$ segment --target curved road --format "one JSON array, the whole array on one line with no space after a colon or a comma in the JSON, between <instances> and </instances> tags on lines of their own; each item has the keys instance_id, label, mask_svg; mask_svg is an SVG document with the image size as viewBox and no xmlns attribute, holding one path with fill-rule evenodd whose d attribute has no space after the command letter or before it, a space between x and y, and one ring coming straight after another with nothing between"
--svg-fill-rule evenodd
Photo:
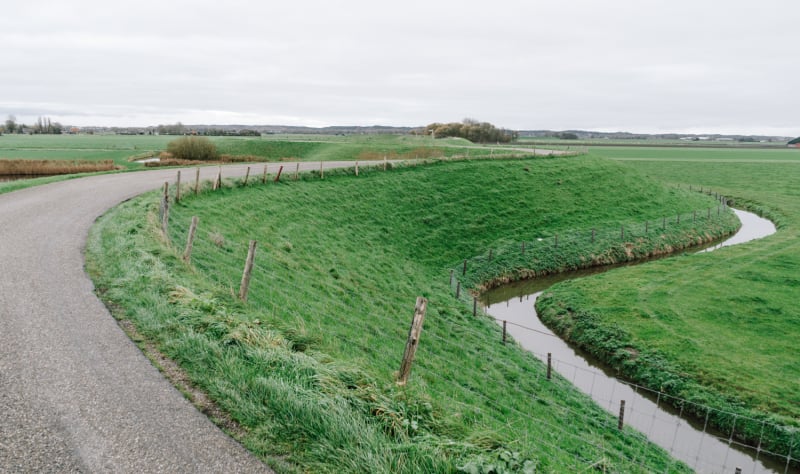
<instances>
[{"instance_id":1,"label":"curved road","mask_svg":"<svg viewBox=\"0 0 800 474\"><path fill-rule=\"evenodd\" d=\"M83 251L90 226L105 211L123 201L175 179L176 170L160 170L80 178L0 195L0 472L272 472L208 420L171 385L126 336L93 292L93 285L84 270ZM223 167L223 177L244 176L246 165ZM201 170L201 179L212 179L219 168L210 166ZM326 162L325 168L353 165L348 162ZM301 169L319 169L319 163L302 163ZM194 169L186 169L182 176L194 178ZM276 173L278 165L272 164L269 172ZM286 170L294 171L294 164L287 164ZM255 164L254 174L264 169Z\"/></svg>"}]
</instances>

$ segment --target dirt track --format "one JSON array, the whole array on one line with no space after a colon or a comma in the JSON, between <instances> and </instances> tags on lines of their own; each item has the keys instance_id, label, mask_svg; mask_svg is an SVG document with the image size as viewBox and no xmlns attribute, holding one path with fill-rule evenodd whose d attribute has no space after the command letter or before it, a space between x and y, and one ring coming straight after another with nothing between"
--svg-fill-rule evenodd
<instances>
[{"instance_id":1,"label":"dirt track","mask_svg":"<svg viewBox=\"0 0 800 474\"><path fill-rule=\"evenodd\" d=\"M175 180L175 169L100 176L71 180L0 195L0 472L271 472L266 467L204 417L159 373L126 336L94 293L92 284L84 270L83 250L89 228L98 217L117 203ZM244 176L246 165L224 167L223 176ZM203 168L201 179L212 179L218 168ZM319 169L319 163L305 163L300 169ZM350 163L327 162L328 169ZM194 177L194 170L185 170L182 175ZM277 171L277 165L270 165L270 173Z\"/></svg>"}]
</instances>

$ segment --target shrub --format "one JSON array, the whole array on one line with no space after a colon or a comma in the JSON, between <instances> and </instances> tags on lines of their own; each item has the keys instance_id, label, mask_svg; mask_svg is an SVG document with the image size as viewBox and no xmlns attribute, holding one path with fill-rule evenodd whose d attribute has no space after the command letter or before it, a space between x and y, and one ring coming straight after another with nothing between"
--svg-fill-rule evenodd
<instances>
[{"instance_id":1,"label":"shrub","mask_svg":"<svg viewBox=\"0 0 800 474\"><path fill-rule=\"evenodd\" d=\"M214 161L218 159L219 155L215 144L211 142L208 138L192 136L188 136L179 138L168 143L167 148L167 152L172 155L175 159L182 160Z\"/></svg>"}]
</instances>

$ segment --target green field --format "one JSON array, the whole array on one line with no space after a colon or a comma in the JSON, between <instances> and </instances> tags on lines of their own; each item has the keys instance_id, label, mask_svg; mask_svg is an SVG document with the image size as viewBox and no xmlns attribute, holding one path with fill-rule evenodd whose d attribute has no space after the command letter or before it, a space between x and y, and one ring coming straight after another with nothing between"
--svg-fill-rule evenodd
<instances>
[{"instance_id":1,"label":"green field","mask_svg":"<svg viewBox=\"0 0 800 474\"><path fill-rule=\"evenodd\" d=\"M733 413L800 427L800 357L797 352L797 342L800 338L800 310L797 305L800 261L800 191L796 185L800 177L800 153L796 150L679 150L595 148L591 154L620 159L626 167L666 182L713 189L733 198L736 204L764 214L777 222L779 231L769 238L689 258L670 259L559 284L537 304L544 317L565 333L589 326L618 335L612 344L601 345L575 336L576 341L602 358L613 363L637 381L687 399L727 409ZM759 425L750 428L750 438L758 438ZM736 421L733 415L720 423L727 427ZM782 446L784 454L792 443Z\"/></svg>"},{"instance_id":2,"label":"green field","mask_svg":"<svg viewBox=\"0 0 800 474\"><path fill-rule=\"evenodd\" d=\"M219 153L248 161L271 161L292 160L296 161L369 160L397 159L401 160L461 156L472 158L516 154L521 152L488 146L477 146L466 140L454 138L433 140L429 138L406 135L361 135L339 136L297 135L265 135L261 137L209 137L217 146ZM112 160L120 170L142 170L146 167L134 160L158 156L176 136L126 135L7 135L0 135L0 160L84 160L95 161ZM54 181L60 178L38 178L36 182L31 180L4 182L0 175L0 193L7 192L37 184Z\"/></svg>"},{"instance_id":3,"label":"green field","mask_svg":"<svg viewBox=\"0 0 800 474\"><path fill-rule=\"evenodd\" d=\"M260 160L265 159L273 161L284 159L302 160L306 161L356 159L361 155L368 155L363 159L382 159L385 155L390 157L400 155L413 158L415 154L424 155L424 150L436 150L436 154L447 156L468 153L466 147L475 147L470 152L474 157L491 154L489 147L478 147L464 139L449 139L433 140L429 138L404 135L309 136L305 135L265 135L261 137L209 137L217 146L220 154L238 156L250 156ZM101 160L112 159L121 167L135 169L144 167L133 162L128 158L158 155L176 136L122 135L0 135L0 159L32 159Z\"/></svg>"},{"instance_id":4,"label":"green field","mask_svg":"<svg viewBox=\"0 0 800 474\"><path fill-rule=\"evenodd\" d=\"M88 242L88 267L102 295L118 317L134 322L141 336L180 363L192 379L243 426L242 443L283 472L447 472L500 463L521 469L525 460L539 472L583 471L595 467L618 472L687 471L632 430L616 431L616 420L563 380L545 381L542 363L514 345L501 345L498 325L472 315L471 307L453 299L447 272L463 258L483 254L487 248L552 232L563 232L591 226L603 230L717 205L712 197L666 187L608 159L582 158L441 162L432 165L362 173L358 178L350 171L306 175L303 180L204 193L173 206L170 221L172 247L164 247L155 228L157 199L153 193L117 208L98 222ZM429 298L429 310L409 385L402 389L394 384L417 295ZM249 239L259 242L249 301L245 306L234 301ZM190 216L199 215L200 225L191 267L179 262Z\"/></svg>"}]
</instances>

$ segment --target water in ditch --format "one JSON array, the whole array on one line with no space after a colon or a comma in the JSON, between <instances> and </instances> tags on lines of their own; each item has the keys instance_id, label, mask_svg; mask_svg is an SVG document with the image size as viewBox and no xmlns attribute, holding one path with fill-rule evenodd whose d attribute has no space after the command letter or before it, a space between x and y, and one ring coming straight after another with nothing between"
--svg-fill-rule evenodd
<instances>
[{"instance_id":1,"label":"water in ditch","mask_svg":"<svg viewBox=\"0 0 800 474\"><path fill-rule=\"evenodd\" d=\"M625 423L637 429L676 458L702 473L735 473L738 467L742 473L798 473L783 461L767 458L755 449L740 445L727 433L720 433L708 428L703 420L685 418L657 394L626 383L617 379L614 371L579 349L572 347L550 331L538 318L534 307L536 299L542 292L557 282L607 271L614 267L600 267L514 283L489 291L481 297L487 313L499 321L507 321L508 333L524 348L546 362L548 353L552 353L554 369L610 412L618 415L621 400L625 400ZM775 232L774 223L749 212L734 210L742 223L741 229L733 236L720 243L698 250L704 252L764 237Z\"/></svg>"}]
</instances>

